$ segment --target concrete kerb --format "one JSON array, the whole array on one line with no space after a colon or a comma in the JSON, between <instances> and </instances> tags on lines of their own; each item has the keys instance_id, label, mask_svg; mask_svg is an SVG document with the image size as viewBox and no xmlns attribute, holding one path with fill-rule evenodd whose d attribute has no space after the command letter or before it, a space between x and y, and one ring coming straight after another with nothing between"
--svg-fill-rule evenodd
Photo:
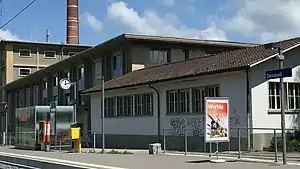
<instances>
[{"instance_id":1,"label":"concrete kerb","mask_svg":"<svg viewBox=\"0 0 300 169\"><path fill-rule=\"evenodd\" d=\"M236 161L240 162L244 162L261 163L273 164L277 164L279 165L283 163L281 161L275 162L270 160L266 160L250 158L240 158L240 159L232 157L228 157L220 155L219 154L219 158L222 159L230 160L230 162ZM208 157L208 155L190 154L184 155L186 154L176 153L165 153L165 155L176 156L182 156L199 157L210 158L214 158L214 156L212 157ZM288 162L287 165L300 166L300 163L294 163Z\"/></svg>"}]
</instances>

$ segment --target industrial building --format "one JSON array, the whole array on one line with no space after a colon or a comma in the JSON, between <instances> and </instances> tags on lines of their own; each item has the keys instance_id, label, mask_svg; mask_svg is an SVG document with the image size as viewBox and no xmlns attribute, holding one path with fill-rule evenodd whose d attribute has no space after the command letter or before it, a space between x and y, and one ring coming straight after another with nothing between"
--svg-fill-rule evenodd
<instances>
[{"instance_id":1,"label":"industrial building","mask_svg":"<svg viewBox=\"0 0 300 169\"><path fill-rule=\"evenodd\" d=\"M67 22L66 39L66 43L55 43L49 42L49 35L47 31L46 38L46 42L13 41L9 40L2 40L0 43L0 68L1 66L0 77L1 75L0 81L1 87L13 81L27 76L33 73L57 62L59 62L77 53L85 50L92 47L85 45L79 45L79 39L78 6L78 0L67 0L67 16L66 18ZM7 118L6 113L8 108L6 95L1 88L0 93L0 132L6 131L7 128L15 128L10 122L9 126L6 125ZM19 99L21 107L29 105L29 102ZM29 90L23 90L20 92L21 98L28 94ZM39 104L49 104L45 96ZM35 100L34 103L38 103ZM10 97L12 95L7 95Z\"/></svg>"},{"instance_id":2,"label":"industrial building","mask_svg":"<svg viewBox=\"0 0 300 169\"><path fill-rule=\"evenodd\" d=\"M230 97L230 143L220 143L220 150L237 150L238 142L237 138L238 134L237 128L240 128L242 148L246 149L261 150L269 146L275 129L280 129L281 124L280 115L279 79L266 80L266 71L278 69L279 62L276 58L277 50L268 49L263 45L225 52L206 57L201 57L133 71L105 83L105 124L106 146L110 147L145 148L150 143L162 141L162 136L167 135L166 142L167 149L184 149L184 137L177 137L184 135L188 128L188 150L204 150L204 97ZM300 86L299 75L300 57L300 37L281 41L284 57L284 68L292 68L293 76L284 78L285 89L287 94L285 98L287 107L286 112L286 129L299 128L300 120L299 114L300 104ZM91 96L91 130L101 134L101 96L102 84L83 91L82 94ZM280 134L280 130L275 131ZM101 142L100 138L96 140Z\"/></svg>"},{"instance_id":3,"label":"industrial building","mask_svg":"<svg viewBox=\"0 0 300 169\"><path fill-rule=\"evenodd\" d=\"M1 58L0 84L3 86L13 81L24 77L55 63L65 59L77 53L85 50L91 47L89 46L70 44L58 44L42 42L11 41L4 40L0 42ZM5 114L6 110L4 106L6 105L5 103L1 104L0 121L0 131L4 131L5 125ZM1 102L5 100L5 93L0 89L1 97ZM28 105L25 102L21 104ZM24 94L27 91L23 91Z\"/></svg>"},{"instance_id":4,"label":"industrial building","mask_svg":"<svg viewBox=\"0 0 300 169\"><path fill-rule=\"evenodd\" d=\"M91 130L91 121L90 96L85 96L79 94L83 91L101 83L101 77L104 76L106 82L112 79L120 79L124 75L130 72L138 72L137 69L146 69L160 65L173 63L196 58L209 58L210 55L226 51L256 46L256 44L239 43L235 42L213 41L167 37L143 35L131 34L122 34L91 48L76 54L70 57L31 74L23 78L21 78L3 86L7 94L8 110L8 123L14 127L15 108L18 108L33 105L46 105L55 99L59 105L67 105L76 102L77 108L77 121L84 124L83 130L87 131ZM77 94L78 98L74 101L73 85L70 90L63 90L59 87L58 81L63 78L70 78L71 82L76 82L77 86ZM15 131L11 127L8 131Z\"/></svg>"}]
</instances>

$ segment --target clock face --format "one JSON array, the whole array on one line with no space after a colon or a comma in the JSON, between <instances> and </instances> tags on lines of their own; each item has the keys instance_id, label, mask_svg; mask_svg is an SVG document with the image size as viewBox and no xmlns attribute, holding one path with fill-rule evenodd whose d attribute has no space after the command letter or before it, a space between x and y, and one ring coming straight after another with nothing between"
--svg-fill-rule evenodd
<instances>
[{"instance_id":1,"label":"clock face","mask_svg":"<svg viewBox=\"0 0 300 169\"><path fill-rule=\"evenodd\" d=\"M60 83L60 87L65 90L69 89L70 88L72 84L70 80L66 78L62 79L61 79L59 83Z\"/></svg>"}]
</instances>

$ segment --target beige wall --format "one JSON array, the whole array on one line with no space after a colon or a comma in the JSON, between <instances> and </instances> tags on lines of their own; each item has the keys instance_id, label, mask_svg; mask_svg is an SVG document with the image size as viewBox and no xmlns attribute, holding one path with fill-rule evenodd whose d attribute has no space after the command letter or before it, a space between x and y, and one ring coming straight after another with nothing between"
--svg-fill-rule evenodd
<instances>
[{"instance_id":1,"label":"beige wall","mask_svg":"<svg viewBox=\"0 0 300 169\"><path fill-rule=\"evenodd\" d=\"M150 62L150 47L149 47L145 45L134 45L130 48L130 52L132 57L132 70L137 70L145 67L156 66L152 64ZM171 45L171 62L176 62L185 60L185 55L183 51L184 49L188 49L187 48L186 46L180 47L181 46L173 47ZM189 49L190 51L190 58L194 58L204 56L204 51L201 49Z\"/></svg>"}]
</instances>

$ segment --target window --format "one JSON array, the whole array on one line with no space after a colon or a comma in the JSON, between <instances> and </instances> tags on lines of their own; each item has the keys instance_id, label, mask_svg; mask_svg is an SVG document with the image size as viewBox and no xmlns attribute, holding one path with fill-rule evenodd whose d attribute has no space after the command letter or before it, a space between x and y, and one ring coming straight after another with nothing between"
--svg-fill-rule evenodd
<instances>
[{"instance_id":1,"label":"window","mask_svg":"<svg viewBox=\"0 0 300 169\"><path fill-rule=\"evenodd\" d=\"M19 76L26 76L30 74L31 73L31 69L29 68L20 68L19 71Z\"/></svg>"},{"instance_id":2,"label":"window","mask_svg":"<svg viewBox=\"0 0 300 169\"><path fill-rule=\"evenodd\" d=\"M84 76L84 67L79 67L78 70L78 78L79 80L83 78Z\"/></svg>"},{"instance_id":3,"label":"window","mask_svg":"<svg viewBox=\"0 0 300 169\"><path fill-rule=\"evenodd\" d=\"M139 94L135 95L135 114L136 116L147 115L153 115L153 94L151 93L142 93L144 94Z\"/></svg>"},{"instance_id":4,"label":"window","mask_svg":"<svg viewBox=\"0 0 300 169\"><path fill-rule=\"evenodd\" d=\"M47 82L43 82L43 89L47 89L47 85L48 83Z\"/></svg>"},{"instance_id":5,"label":"window","mask_svg":"<svg viewBox=\"0 0 300 169\"><path fill-rule=\"evenodd\" d=\"M30 106L31 103L30 98L31 100L30 93L31 95L30 90L30 88L27 88L26 91L26 95L25 93L26 97L26 101L25 99L26 105L26 106Z\"/></svg>"},{"instance_id":6,"label":"window","mask_svg":"<svg viewBox=\"0 0 300 169\"><path fill-rule=\"evenodd\" d=\"M68 55L68 57L70 57L78 53L76 52L69 52Z\"/></svg>"},{"instance_id":7,"label":"window","mask_svg":"<svg viewBox=\"0 0 300 169\"><path fill-rule=\"evenodd\" d=\"M169 91L167 92L169 105L169 113L186 113L190 112L190 90L188 89L183 89L181 90Z\"/></svg>"},{"instance_id":8,"label":"window","mask_svg":"<svg viewBox=\"0 0 300 169\"><path fill-rule=\"evenodd\" d=\"M102 75L102 62L103 61L99 60L95 62L94 65L94 69L95 73L94 76L95 74L94 81L94 85L102 83L101 82L101 78L100 78Z\"/></svg>"},{"instance_id":9,"label":"window","mask_svg":"<svg viewBox=\"0 0 300 169\"><path fill-rule=\"evenodd\" d=\"M171 114L178 113L204 113L205 107L205 97L218 97L219 95L219 87L216 85L212 86L206 86L195 88L182 89L167 91L167 104L168 102L167 108L167 112Z\"/></svg>"},{"instance_id":10,"label":"window","mask_svg":"<svg viewBox=\"0 0 300 169\"><path fill-rule=\"evenodd\" d=\"M53 80L52 84L53 82L53 86L57 86L58 84L58 76L54 76L52 80Z\"/></svg>"},{"instance_id":11,"label":"window","mask_svg":"<svg viewBox=\"0 0 300 169\"><path fill-rule=\"evenodd\" d=\"M31 57L31 50L27 49L20 49L19 52L19 56L22 57Z\"/></svg>"},{"instance_id":12,"label":"window","mask_svg":"<svg viewBox=\"0 0 300 169\"><path fill-rule=\"evenodd\" d=\"M170 59L169 58L169 50L150 50L150 63L153 64L164 64L168 63Z\"/></svg>"},{"instance_id":13,"label":"window","mask_svg":"<svg viewBox=\"0 0 300 169\"><path fill-rule=\"evenodd\" d=\"M55 58L56 56L55 57L55 52L53 51L45 51L44 56L46 58Z\"/></svg>"},{"instance_id":14,"label":"window","mask_svg":"<svg viewBox=\"0 0 300 169\"><path fill-rule=\"evenodd\" d=\"M112 58L112 69L115 70L117 69L117 58L118 57L114 56Z\"/></svg>"},{"instance_id":15,"label":"window","mask_svg":"<svg viewBox=\"0 0 300 169\"><path fill-rule=\"evenodd\" d=\"M285 96L284 97L286 106L288 110L299 110L300 108L300 83L284 83ZM281 94L280 87L280 83L276 82L269 82L269 109L272 110L277 110L281 109L280 94Z\"/></svg>"},{"instance_id":16,"label":"window","mask_svg":"<svg viewBox=\"0 0 300 169\"><path fill-rule=\"evenodd\" d=\"M149 115L153 115L153 94L151 93L144 93L140 94L123 96L119 96L115 97L105 98L105 116L107 117L120 116L118 117L127 116L138 116Z\"/></svg>"},{"instance_id":17,"label":"window","mask_svg":"<svg viewBox=\"0 0 300 169\"><path fill-rule=\"evenodd\" d=\"M185 60L188 60L190 57L190 53L189 49L184 49L183 51L185 58Z\"/></svg>"},{"instance_id":18,"label":"window","mask_svg":"<svg viewBox=\"0 0 300 169\"><path fill-rule=\"evenodd\" d=\"M105 98L105 116L107 117L111 117L115 116L115 98L113 97L109 98Z\"/></svg>"},{"instance_id":19,"label":"window","mask_svg":"<svg viewBox=\"0 0 300 169\"><path fill-rule=\"evenodd\" d=\"M24 91L22 90L20 90L19 95L19 107L23 107L24 105Z\"/></svg>"},{"instance_id":20,"label":"window","mask_svg":"<svg viewBox=\"0 0 300 169\"><path fill-rule=\"evenodd\" d=\"M117 116L132 116L133 114L133 96L118 96L117 99Z\"/></svg>"},{"instance_id":21,"label":"window","mask_svg":"<svg viewBox=\"0 0 300 169\"><path fill-rule=\"evenodd\" d=\"M39 93L38 86L34 86L33 89L33 105L38 105Z\"/></svg>"}]
</instances>

